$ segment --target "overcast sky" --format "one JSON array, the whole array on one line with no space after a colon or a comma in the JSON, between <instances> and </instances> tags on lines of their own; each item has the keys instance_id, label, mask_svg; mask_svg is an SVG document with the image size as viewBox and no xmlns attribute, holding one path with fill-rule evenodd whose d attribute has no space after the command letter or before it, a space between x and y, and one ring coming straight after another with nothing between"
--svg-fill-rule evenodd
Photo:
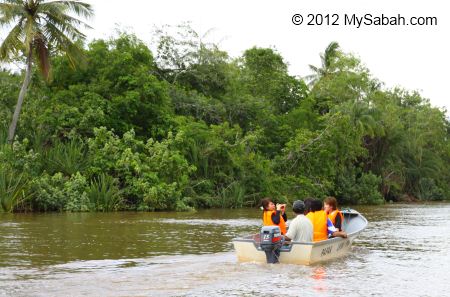
<instances>
[{"instance_id":1,"label":"overcast sky","mask_svg":"<svg viewBox=\"0 0 450 297\"><path fill-rule=\"evenodd\" d=\"M161 0L155 1L133 0L83 0L92 4L95 10L95 18L89 22L94 28L86 32L89 39L110 37L118 26L133 32L141 39L150 44L152 27L165 24L176 25L189 20L194 29L201 34L212 28L216 30L208 36L210 41L220 42L220 47L234 57L241 55L243 51L253 46L264 47L275 47L290 65L289 70L292 75L304 76L309 74L308 64L320 65L319 55L331 41L337 41L345 52L350 52L358 56L371 71L374 76L384 82L387 87L400 86L410 90L417 90L435 106L450 108L450 102L448 94L450 61L448 57L450 29L449 23L450 11L443 6L446 1L424 0L403 1L385 0L370 1L352 0L338 1L334 0L288 1L245 0L211 1ZM382 26L368 25L360 27L345 25L345 15L353 15L362 16L369 13L375 17L383 14L390 17L401 15L408 21L412 17L437 17L437 26ZM308 14L330 14L329 22L337 20L333 13L338 15L337 26L310 26L306 25L310 18ZM298 26L293 25L292 16L298 12L305 18L303 24Z\"/></svg>"}]
</instances>

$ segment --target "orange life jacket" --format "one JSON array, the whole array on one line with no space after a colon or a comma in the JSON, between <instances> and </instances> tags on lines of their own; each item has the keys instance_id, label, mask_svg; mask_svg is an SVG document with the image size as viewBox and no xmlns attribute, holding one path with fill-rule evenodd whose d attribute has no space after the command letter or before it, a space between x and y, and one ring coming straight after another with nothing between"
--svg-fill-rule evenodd
<instances>
[{"instance_id":1,"label":"orange life jacket","mask_svg":"<svg viewBox=\"0 0 450 297\"><path fill-rule=\"evenodd\" d=\"M327 240L328 238L328 230L327 221L328 217L325 211L321 210L320 211L310 212L306 215L307 219L308 217L312 223L313 227L313 240L314 242L318 241Z\"/></svg>"},{"instance_id":2,"label":"orange life jacket","mask_svg":"<svg viewBox=\"0 0 450 297\"><path fill-rule=\"evenodd\" d=\"M342 230L343 221L344 223L344 218L342 212L341 213L338 209L336 210L335 210L328 215L328 217L331 221L333 224L334 226L336 222L336 218L338 214L339 215L341 219L341 228Z\"/></svg>"},{"instance_id":3,"label":"orange life jacket","mask_svg":"<svg viewBox=\"0 0 450 297\"><path fill-rule=\"evenodd\" d=\"M263 214L263 225L266 226L279 226L281 231L281 234L286 234L286 224L281 214L280 215L280 222L278 225L273 222L272 219L272 214L276 213L276 211L264 211Z\"/></svg>"}]
</instances>

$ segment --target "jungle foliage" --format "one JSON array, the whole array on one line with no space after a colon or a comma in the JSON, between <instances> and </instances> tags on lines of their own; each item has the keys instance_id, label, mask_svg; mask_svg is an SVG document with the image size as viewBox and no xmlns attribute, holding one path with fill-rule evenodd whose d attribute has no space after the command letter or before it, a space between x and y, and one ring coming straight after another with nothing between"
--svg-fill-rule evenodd
<instances>
[{"instance_id":1,"label":"jungle foliage","mask_svg":"<svg viewBox=\"0 0 450 297\"><path fill-rule=\"evenodd\" d=\"M322 198L332 194L343 204L378 204L386 201L443 200L450 197L450 123L443 110L434 107L417 92L400 89L386 89L356 57L342 51L337 43L332 42L322 55L323 65L311 66L312 74L303 78L289 75L287 62L275 49L253 47L234 59L216 45L203 42L193 30L186 27L182 34L173 36L159 32L155 51L131 34L123 33L109 40L95 40L84 47L85 67L74 69L65 55L56 55L51 59L52 79L47 81L35 65L13 144L8 144L7 133L21 85L23 75L3 69L0 74L0 211L46 211L185 210L216 207L235 208L255 206L261 198L268 196L280 202L290 202L310 196Z\"/></svg>"}]
</instances>

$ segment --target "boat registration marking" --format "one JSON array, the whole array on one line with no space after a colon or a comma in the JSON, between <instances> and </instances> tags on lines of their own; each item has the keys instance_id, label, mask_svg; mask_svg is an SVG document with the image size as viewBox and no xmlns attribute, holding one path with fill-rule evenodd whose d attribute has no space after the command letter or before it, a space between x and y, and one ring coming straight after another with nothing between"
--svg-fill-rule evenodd
<instances>
[{"instance_id":1,"label":"boat registration marking","mask_svg":"<svg viewBox=\"0 0 450 297\"><path fill-rule=\"evenodd\" d=\"M346 240L346 241L340 243L337 248L336 251L338 251L345 247L348 247L350 245L350 241Z\"/></svg>"},{"instance_id":2,"label":"boat registration marking","mask_svg":"<svg viewBox=\"0 0 450 297\"><path fill-rule=\"evenodd\" d=\"M331 253L332 251L332 246L331 246L324 248L321 253L321 257L322 257Z\"/></svg>"}]
</instances>

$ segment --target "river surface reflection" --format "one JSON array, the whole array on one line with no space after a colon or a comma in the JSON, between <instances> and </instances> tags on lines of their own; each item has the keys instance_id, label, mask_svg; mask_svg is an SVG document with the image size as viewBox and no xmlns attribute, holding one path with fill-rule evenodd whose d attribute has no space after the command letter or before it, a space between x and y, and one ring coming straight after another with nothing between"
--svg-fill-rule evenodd
<instances>
[{"instance_id":1,"label":"river surface reflection","mask_svg":"<svg viewBox=\"0 0 450 297\"><path fill-rule=\"evenodd\" d=\"M234 210L208 210L191 213L143 213L123 212L119 213L39 214L0 214L0 296L257 296L450 296L450 204L416 204L412 205L390 205L374 207L354 207L368 219L369 225L355 241L352 251L347 257L317 265L305 266L281 264L277 265L238 263L234 254L231 239L237 236L257 232L261 223L259 211L254 209Z\"/></svg>"}]
</instances>

